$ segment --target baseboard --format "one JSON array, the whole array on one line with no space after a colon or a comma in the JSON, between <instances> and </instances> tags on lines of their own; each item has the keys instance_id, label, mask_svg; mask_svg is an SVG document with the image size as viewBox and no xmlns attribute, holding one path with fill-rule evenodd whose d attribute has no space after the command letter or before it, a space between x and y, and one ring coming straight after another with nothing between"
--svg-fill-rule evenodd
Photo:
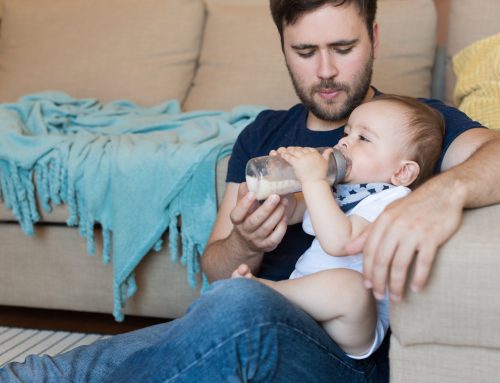
<instances>
[{"instance_id":1,"label":"baseboard","mask_svg":"<svg viewBox=\"0 0 500 383\"><path fill-rule=\"evenodd\" d=\"M126 332L156 324L169 321L163 318L142 317L126 315L124 322L116 322L111 314L80 312L61 310L54 310L7 306L0 306L0 326L67 331L76 332L107 334L117 334Z\"/></svg>"}]
</instances>

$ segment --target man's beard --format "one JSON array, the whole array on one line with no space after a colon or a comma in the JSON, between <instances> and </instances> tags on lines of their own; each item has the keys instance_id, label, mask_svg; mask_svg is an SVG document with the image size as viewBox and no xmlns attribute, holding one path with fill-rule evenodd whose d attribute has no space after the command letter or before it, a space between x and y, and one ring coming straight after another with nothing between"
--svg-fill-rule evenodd
<instances>
[{"instance_id":1,"label":"man's beard","mask_svg":"<svg viewBox=\"0 0 500 383\"><path fill-rule=\"evenodd\" d=\"M305 89L298 79L296 79L288 66L288 70L297 95L301 101L311 113L321 120L333 122L341 121L348 118L353 110L362 103L369 89L371 83L373 68L373 53L352 86L344 83L339 83L332 79L324 79L309 89ZM343 104L339 104L339 101L335 100L327 101L326 107L314 100L314 95L321 90L345 91L347 98Z\"/></svg>"}]
</instances>

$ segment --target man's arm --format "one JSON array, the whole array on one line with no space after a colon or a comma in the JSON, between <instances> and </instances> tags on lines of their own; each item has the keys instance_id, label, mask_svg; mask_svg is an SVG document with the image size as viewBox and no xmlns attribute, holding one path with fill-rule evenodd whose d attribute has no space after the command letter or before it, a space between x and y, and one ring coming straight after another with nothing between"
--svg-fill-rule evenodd
<instances>
[{"instance_id":1,"label":"man's arm","mask_svg":"<svg viewBox=\"0 0 500 383\"><path fill-rule=\"evenodd\" d=\"M414 261L415 267L410 287L415 291L419 291L426 285L438 248L454 234L461 222L463 209L484 206L500 202L500 155L500 133L480 128L467 131L454 140L445 156L442 167L443 172L428 181L408 196L391 204L367 230L347 247L349 253L364 252L364 264L363 271L367 287L372 287L376 298L383 298L387 286L394 301L402 298L409 267Z\"/></svg>"},{"instance_id":2,"label":"man's arm","mask_svg":"<svg viewBox=\"0 0 500 383\"><path fill-rule=\"evenodd\" d=\"M256 202L254 193L249 193L245 183L240 184L228 183L221 206L204 254L201 258L202 268L207 277L211 281L230 277L231 273L241 264L245 263L249 265L253 273L257 273L264 252L273 250L281 241L286 231L287 225L285 214L285 208L288 200L272 194L261 206Z\"/></svg>"}]
</instances>

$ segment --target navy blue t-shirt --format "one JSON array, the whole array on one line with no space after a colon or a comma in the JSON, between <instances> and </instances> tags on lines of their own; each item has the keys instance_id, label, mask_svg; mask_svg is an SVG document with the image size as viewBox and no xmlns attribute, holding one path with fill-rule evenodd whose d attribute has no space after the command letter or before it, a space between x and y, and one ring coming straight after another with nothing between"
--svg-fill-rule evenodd
<instances>
[{"instance_id":1,"label":"navy blue t-shirt","mask_svg":"<svg viewBox=\"0 0 500 383\"><path fill-rule=\"evenodd\" d=\"M344 126L330 131L314 131L307 129L306 124L308 111L302 104L298 104L286 111L279 111L267 110L260 113L255 120L241 132L234 146L229 162L226 182L240 183L245 181L245 167L249 159L259 156L268 155L271 150L281 147L294 146L320 147L336 145L343 135ZM258 276L266 279L277 280L287 279L292 271L298 258L311 244L313 237L305 233L300 224L288 226L287 232L279 246L271 252L265 253ZM425 99L419 99L443 114L446 126L442 152L436 168L439 169L446 151L455 138L467 130L482 126L479 122L474 121L457 109L446 105L439 100Z\"/></svg>"}]
</instances>

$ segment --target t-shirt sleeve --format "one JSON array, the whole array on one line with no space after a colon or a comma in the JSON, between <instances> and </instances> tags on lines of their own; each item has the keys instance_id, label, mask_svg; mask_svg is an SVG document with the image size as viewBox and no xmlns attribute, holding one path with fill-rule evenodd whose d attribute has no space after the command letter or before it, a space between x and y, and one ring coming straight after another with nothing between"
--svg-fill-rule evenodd
<instances>
[{"instance_id":1,"label":"t-shirt sleeve","mask_svg":"<svg viewBox=\"0 0 500 383\"><path fill-rule=\"evenodd\" d=\"M245 171L248 160L258 155L258 148L260 147L262 138L260 137L262 129L268 123L269 117L273 114L268 110L259 113L254 121L244 128L237 138L235 143L228 163L228 169L226 178L226 182L240 183L245 181Z\"/></svg>"},{"instance_id":2,"label":"t-shirt sleeve","mask_svg":"<svg viewBox=\"0 0 500 383\"><path fill-rule=\"evenodd\" d=\"M410 193L410 189L402 186L397 186L369 196L364 199L349 212L348 215L357 215L371 222L375 221L376 219L389 204L396 200L404 197Z\"/></svg>"},{"instance_id":3,"label":"t-shirt sleeve","mask_svg":"<svg viewBox=\"0 0 500 383\"><path fill-rule=\"evenodd\" d=\"M464 113L456 108L449 106L438 100L430 99L420 99L443 114L445 122L445 133L442 151L435 168L437 174L440 170L444 156L453 141L460 135L468 130L475 128L484 128L480 122L473 120Z\"/></svg>"},{"instance_id":4,"label":"t-shirt sleeve","mask_svg":"<svg viewBox=\"0 0 500 383\"><path fill-rule=\"evenodd\" d=\"M245 128L240 134L237 139L235 143L228 163L228 167L226 179L226 182L240 183L245 181L245 170L246 164L250 158L248 152L246 151L244 143L249 141L248 137L249 133L249 130L255 122Z\"/></svg>"}]
</instances>

